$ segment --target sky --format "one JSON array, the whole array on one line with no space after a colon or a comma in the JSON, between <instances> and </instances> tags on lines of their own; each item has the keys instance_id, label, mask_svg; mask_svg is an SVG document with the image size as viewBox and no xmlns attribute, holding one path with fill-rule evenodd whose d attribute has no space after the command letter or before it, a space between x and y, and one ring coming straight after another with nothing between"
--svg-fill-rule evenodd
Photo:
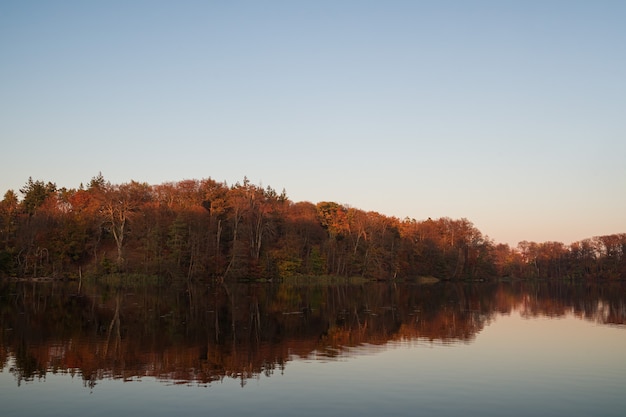
<instances>
[{"instance_id":1,"label":"sky","mask_svg":"<svg viewBox=\"0 0 626 417\"><path fill-rule=\"evenodd\" d=\"M30 177L74 189L100 173L114 185L134 180L151 184L208 178L233 184L246 177L254 184L285 191L292 201L331 201L400 218L465 218L496 243L561 241L566 244L594 236L626 232L626 1L393 1L270 1L63 1L1 0L0 5L0 193L21 189Z\"/></svg>"}]
</instances>

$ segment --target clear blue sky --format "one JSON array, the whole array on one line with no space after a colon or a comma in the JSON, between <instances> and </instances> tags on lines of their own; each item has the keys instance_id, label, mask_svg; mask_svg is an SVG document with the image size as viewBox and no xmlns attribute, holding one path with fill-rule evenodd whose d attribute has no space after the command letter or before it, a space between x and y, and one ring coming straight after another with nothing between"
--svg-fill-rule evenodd
<instances>
[{"instance_id":1,"label":"clear blue sky","mask_svg":"<svg viewBox=\"0 0 626 417\"><path fill-rule=\"evenodd\" d=\"M232 184L246 176L254 183L285 190L292 201L333 201L402 218L466 217L489 238L516 246L520 240L571 242L598 235L626 232L626 1L611 1L61 1L0 1L0 192L22 188L29 176L72 189L101 172L113 184L135 180L151 184L209 177Z\"/></svg>"}]
</instances>

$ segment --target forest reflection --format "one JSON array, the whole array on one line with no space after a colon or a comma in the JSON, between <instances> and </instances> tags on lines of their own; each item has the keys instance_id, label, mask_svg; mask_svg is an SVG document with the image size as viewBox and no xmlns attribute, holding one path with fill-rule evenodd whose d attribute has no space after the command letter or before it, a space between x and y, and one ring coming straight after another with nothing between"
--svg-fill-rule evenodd
<instances>
[{"instance_id":1,"label":"forest reflection","mask_svg":"<svg viewBox=\"0 0 626 417\"><path fill-rule=\"evenodd\" d=\"M623 284L595 285L559 282L479 283L475 284L445 283L422 285L407 283L379 283L323 285L182 283L165 285L139 285L132 287L101 283L84 284L56 282L5 282L0 282L0 370L13 373L18 383L44 378L49 373L66 373L80 376L86 385L93 388L99 380L112 378L128 380L151 377L170 383L207 384L227 378L240 378L242 386L249 379L283 370L287 363L297 357L329 360L367 350L364 346L383 347L390 342L407 340L439 344L470 343L485 326L498 315L519 311L523 317L570 315L608 325L624 325L626 320L626 292Z\"/></svg>"}]
</instances>

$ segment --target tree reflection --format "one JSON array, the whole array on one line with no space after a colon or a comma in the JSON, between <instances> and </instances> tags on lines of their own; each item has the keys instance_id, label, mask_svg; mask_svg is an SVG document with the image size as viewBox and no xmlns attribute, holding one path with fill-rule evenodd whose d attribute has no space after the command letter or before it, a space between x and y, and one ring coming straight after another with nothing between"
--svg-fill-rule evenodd
<instances>
[{"instance_id":1,"label":"tree reflection","mask_svg":"<svg viewBox=\"0 0 626 417\"><path fill-rule=\"evenodd\" d=\"M365 346L384 346L391 341L416 340L432 343L470 343L488 323L498 315L518 311L525 317L570 315L604 324L624 324L626 317L625 291L623 286L574 285L558 282L530 283L439 284L431 285L380 283L353 285L224 284L190 283L125 287L103 283L82 283L80 295L75 283L2 282L0 288L0 364L3 370L13 373L18 383L44 378L48 372L78 374L89 388L93 388L99 380L110 378L128 380L151 377L170 382L208 384L228 378L239 379L244 386L248 379L283 371L293 357L330 359L352 354L355 348Z\"/></svg>"}]
</instances>

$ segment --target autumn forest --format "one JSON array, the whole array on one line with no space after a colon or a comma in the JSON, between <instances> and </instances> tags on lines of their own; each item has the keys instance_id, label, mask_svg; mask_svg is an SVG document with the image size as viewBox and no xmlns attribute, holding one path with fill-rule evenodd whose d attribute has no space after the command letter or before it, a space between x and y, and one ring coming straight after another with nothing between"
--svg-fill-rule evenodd
<instances>
[{"instance_id":1,"label":"autumn forest","mask_svg":"<svg viewBox=\"0 0 626 417\"><path fill-rule=\"evenodd\" d=\"M247 179L232 185L210 179L182 181L157 185L135 182L112 184L99 174L77 189L58 188L56 184L30 178L18 193L8 190L0 204L0 277L73 279L122 272L131 279L135 274L165 277L173 279L264 280L325 276L358 277L374 280L408 279L426 277L449 280L485 280L497 278L584 279L618 280L626 277L626 233L592 237L569 245L559 242L520 242L517 247L497 243L485 236L467 219L442 218L421 220L395 218L329 201L315 203L290 201L284 190L280 193L271 188L251 184Z\"/></svg>"}]
</instances>

